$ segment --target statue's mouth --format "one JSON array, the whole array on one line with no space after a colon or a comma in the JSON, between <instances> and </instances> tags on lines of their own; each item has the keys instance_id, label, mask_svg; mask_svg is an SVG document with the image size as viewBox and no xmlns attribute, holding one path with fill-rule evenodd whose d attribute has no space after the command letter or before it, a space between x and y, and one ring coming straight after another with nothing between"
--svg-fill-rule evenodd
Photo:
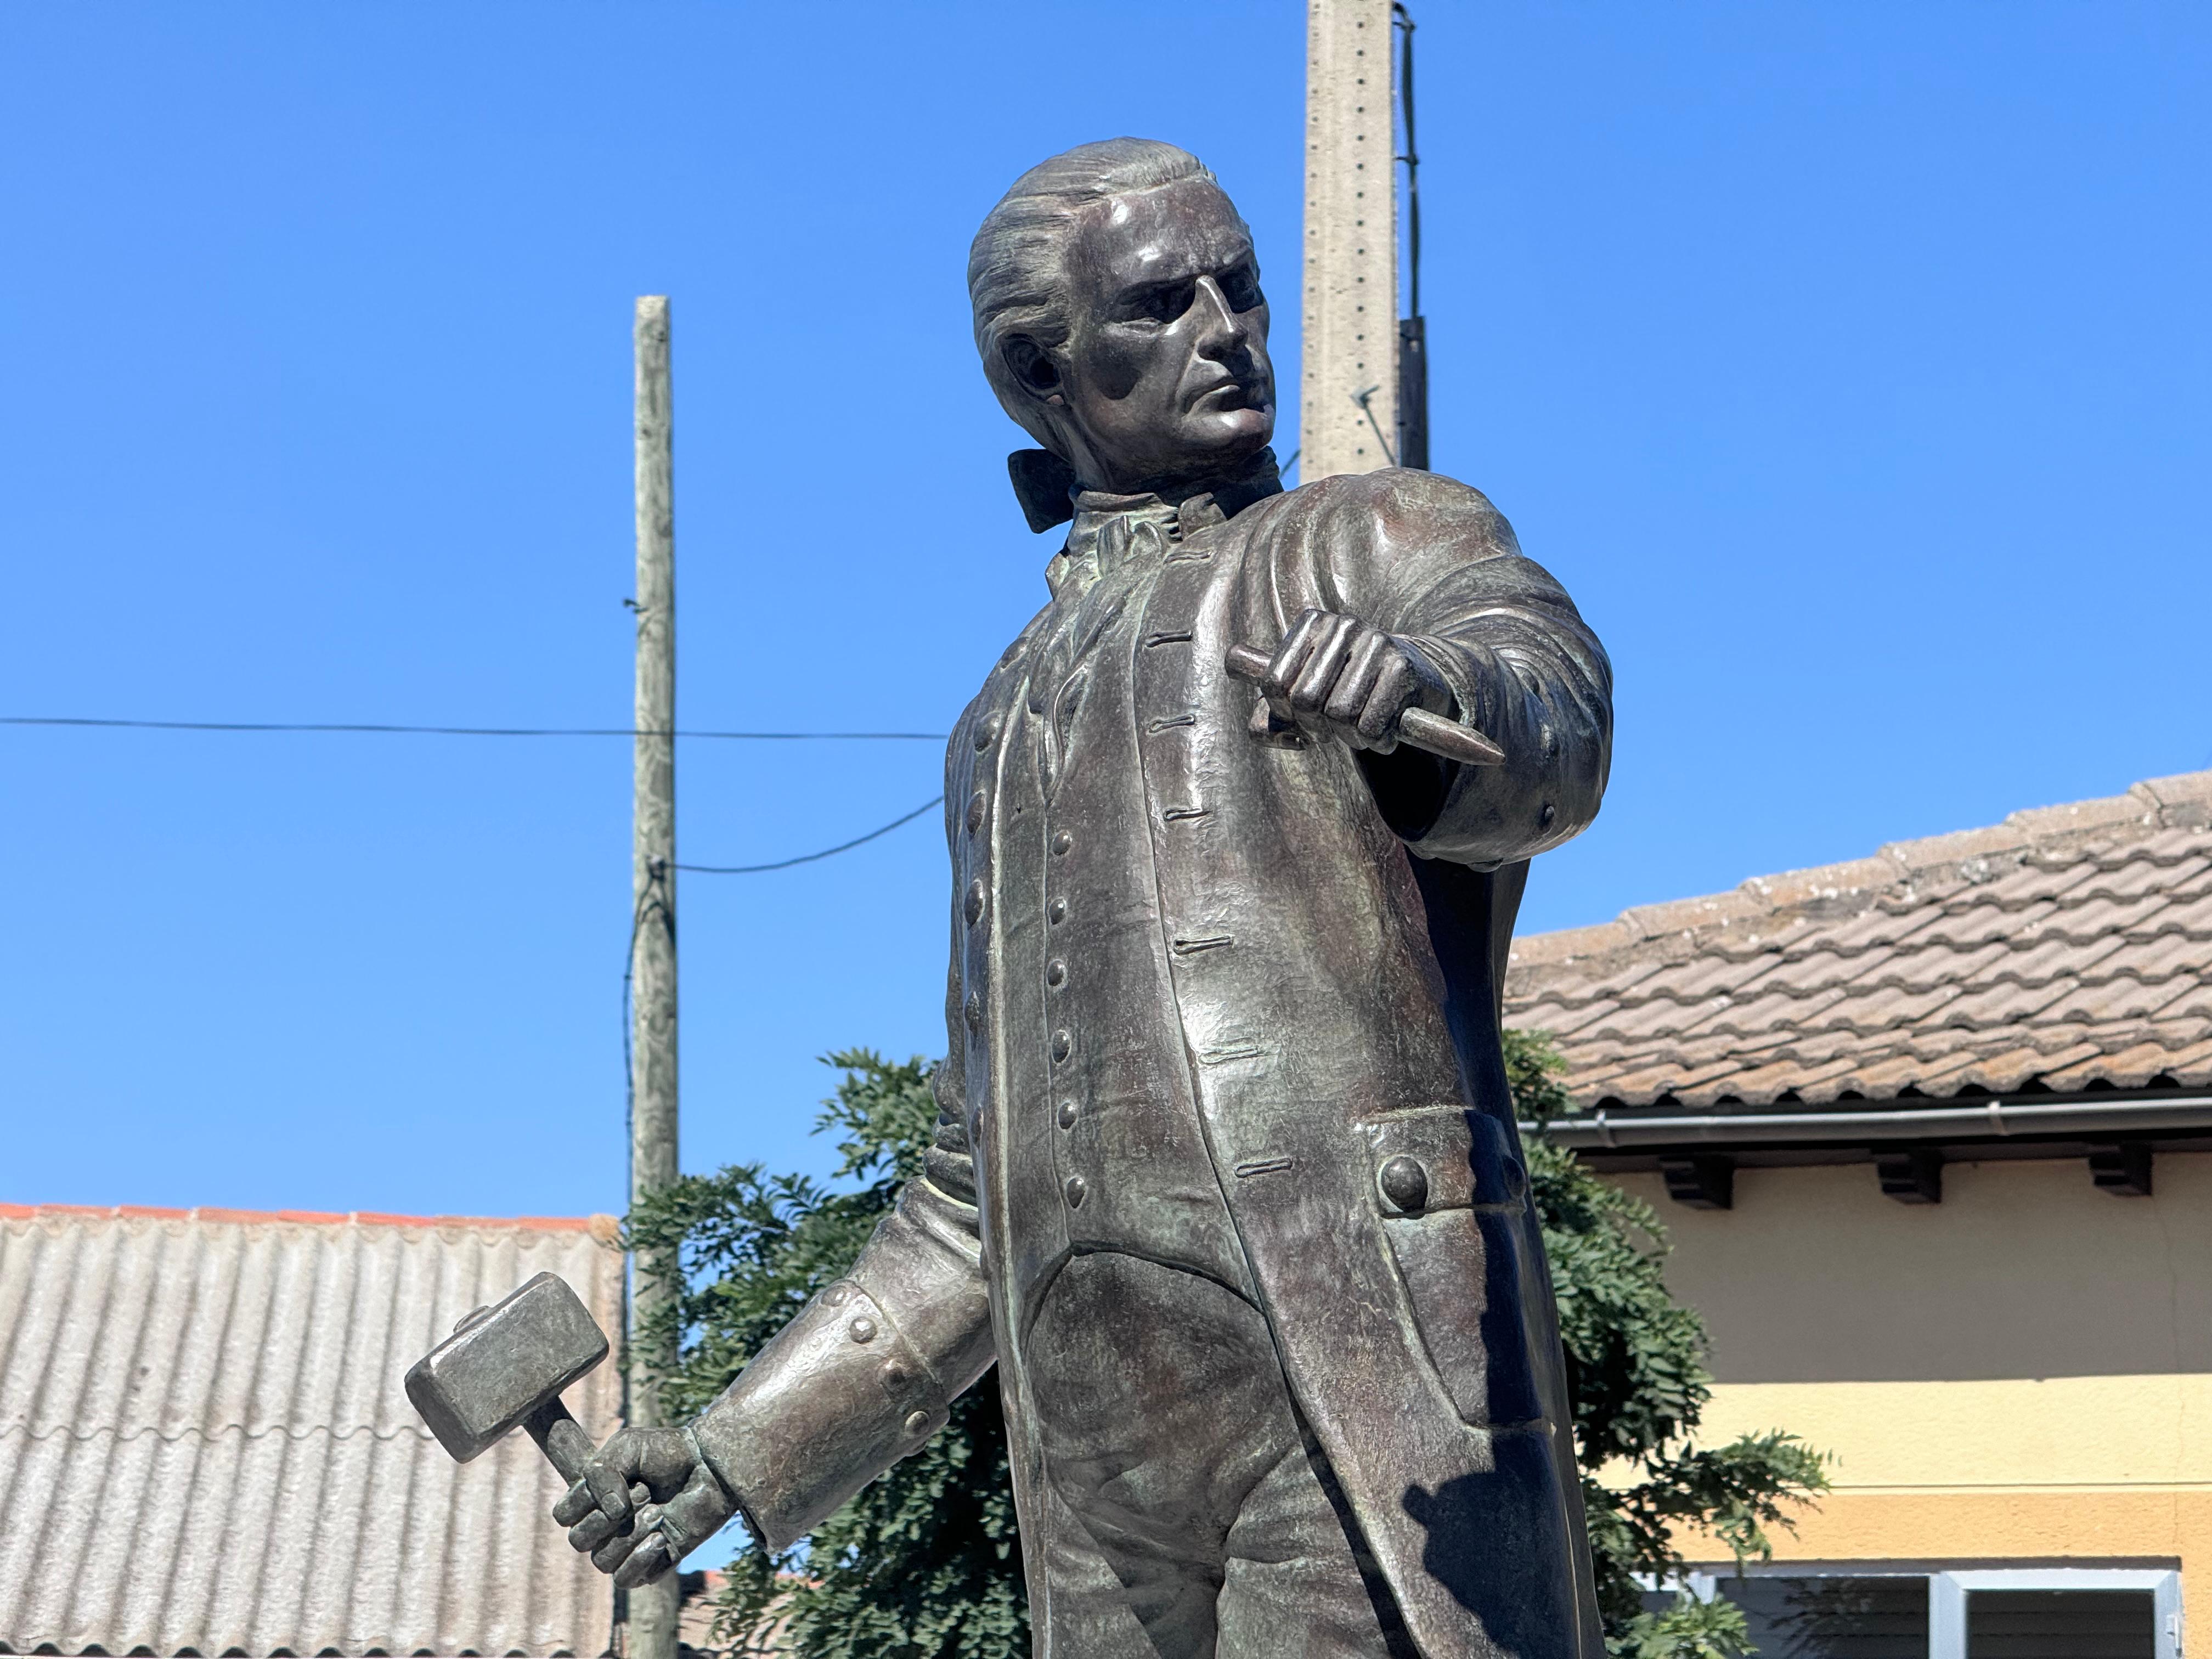
<instances>
[{"instance_id":1,"label":"statue's mouth","mask_svg":"<svg viewBox=\"0 0 2212 1659\"><path fill-rule=\"evenodd\" d=\"M1198 393L1191 398L1188 406L1193 412L1219 412L1259 406L1251 387L1240 381L1232 380L1219 383Z\"/></svg>"}]
</instances>

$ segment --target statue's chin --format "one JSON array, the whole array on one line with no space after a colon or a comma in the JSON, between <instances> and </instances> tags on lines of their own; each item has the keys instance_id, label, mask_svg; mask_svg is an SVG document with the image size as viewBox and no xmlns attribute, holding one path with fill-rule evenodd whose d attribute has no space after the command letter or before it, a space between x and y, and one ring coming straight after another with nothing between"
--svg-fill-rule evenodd
<instances>
[{"instance_id":1,"label":"statue's chin","mask_svg":"<svg viewBox=\"0 0 2212 1659\"><path fill-rule=\"evenodd\" d=\"M1273 437L1273 413L1272 408L1231 410L1209 417L1192 436L1194 441L1186 452L1188 459L1177 466L1177 476L1188 477L1234 471L1244 465L1267 446Z\"/></svg>"},{"instance_id":2,"label":"statue's chin","mask_svg":"<svg viewBox=\"0 0 2212 1659\"><path fill-rule=\"evenodd\" d=\"M1132 489L1163 489L1237 471L1267 446L1273 438L1273 409L1267 407L1224 410L1177 423L1172 453L1163 454L1158 448L1141 459L1125 456L1120 467L1101 468L1108 475L1133 480L1119 488Z\"/></svg>"}]
</instances>

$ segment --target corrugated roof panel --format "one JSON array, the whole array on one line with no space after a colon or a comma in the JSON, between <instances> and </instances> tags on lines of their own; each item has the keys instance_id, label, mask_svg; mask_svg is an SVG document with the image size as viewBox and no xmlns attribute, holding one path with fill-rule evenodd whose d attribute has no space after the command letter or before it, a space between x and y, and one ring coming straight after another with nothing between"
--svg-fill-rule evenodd
<instances>
[{"instance_id":1,"label":"corrugated roof panel","mask_svg":"<svg viewBox=\"0 0 2212 1659\"><path fill-rule=\"evenodd\" d=\"M309 1218L219 1212L141 1213L0 1207L0 1511L19 1520L0 1532L0 1646L21 1654L37 1650L270 1654L599 1655L610 1646L611 1585L571 1550L547 1514L562 1486L535 1446L518 1433L465 1468L439 1448L403 1395L401 1375L465 1312L545 1270L568 1279L612 1336L620 1328L622 1262L609 1223ZM609 1363L568 1391L569 1406L597 1437L617 1426L620 1380Z\"/></svg>"}]
</instances>

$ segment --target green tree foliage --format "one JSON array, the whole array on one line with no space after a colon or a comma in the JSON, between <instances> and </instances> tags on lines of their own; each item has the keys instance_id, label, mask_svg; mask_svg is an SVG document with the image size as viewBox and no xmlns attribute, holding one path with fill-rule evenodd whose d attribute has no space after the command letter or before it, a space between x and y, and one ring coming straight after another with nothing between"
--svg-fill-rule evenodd
<instances>
[{"instance_id":1,"label":"green tree foliage","mask_svg":"<svg viewBox=\"0 0 2212 1659\"><path fill-rule=\"evenodd\" d=\"M1703 1328L1695 1312L1672 1301L1662 1278L1665 1233L1651 1207L1598 1177L1540 1133L1524 1146L1549 1262L1569 1369L1578 1457L1601 1610L1615 1652L1644 1659L1727 1659L1747 1650L1744 1615L1725 1599L1702 1605L1684 1595L1659 1613L1644 1612L1636 1575L1670 1577L1683 1566L1675 1536L1683 1529L1709 1532L1742 1561L1771 1554L1770 1527L1788 1526L1790 1506L1826 1490L1822 1458L1795 1437L1778 1431L1706 1449L1690 1444L1711 1391ZM1559 1054L1542 1035L1510 1030L1504 1034L1508 1076L1521 1117L1543 1124L1568 1112Z\"/></svg>"},{"instance_id":2,"label":"green tree foliage","mask_svg":"<svg viewBox=\"0 0 2212 1659\"><path fill-rule=\"evenodd\" d=\"M992 1377L954 1403L947 1427L861 1492L795 1550L775 1559L748 1547L730 1564L717 1615L718 1636L744 1653L787 1650L814 1659L999 1659L1029 1654L1030 1636L1003 1419ZM893 1063L860 1049L826 1056L844 1075L818 1126L840 1134L836 1185L826 1188L799 1176L766 1176L759 1164L729 1166L715 1176L687 1177L656 1195L631 1218L635 1242L680 1248L689 1290L668 1314L680 1337L680 1365L663 1388L671 1412L695 1413L716 1397L763 1343L854 1260L904 1182L919 1171L937 1116L926 1061Z\"/></svg>"},{"instance_id":3,"label":"green tree foliage","mask_svg":"<svg viewBox=\"0 0 2212 1659\"><path fill-rule=\"evenodd\" d=\"M1825 1487L1820 1457L1779 1431L1708 1449L1689 1444L1711 1388L1697 1316L1668 1298L1660 1273L1665 1242L1655 1214L1539 1138L1528 1150L1571 1365L1576 1425L1601 1599L1614 1652L1626 1659L1727 1659L1745 1650L1743 1615L1725 1600L1644 1611L1634 1576L1679 1571L1678 1530L1702 1528L1743 1559L1767 1553L1770 1527L1787 1524L1787 1506ZM791 1651L810 1659L1018 1659L1030 1650L1027 1613L999 1395L988 1381L955 1404L948 1427L867 1488L792 1553L772 1559L749 1547L731 1563L718 1613L720 1635L743 1652ZM742 1164L679 1182L631 1217L633 1242L680 1249L690 1289L669 1313L683 1356L665 1391L672 1409L695 1412L719 1394L766 1340L853 1260L904 1181L918 1170L936 1119L926 1064L854 1049L826 1057L843 1075L820 1125L838 1133L842 1163L830 1185ZM1565 1110L1556 1054L1539 1036L1507 1033L1507 1066L1522 1115L1544 1121Z\"/></svg>"}]
</instances>

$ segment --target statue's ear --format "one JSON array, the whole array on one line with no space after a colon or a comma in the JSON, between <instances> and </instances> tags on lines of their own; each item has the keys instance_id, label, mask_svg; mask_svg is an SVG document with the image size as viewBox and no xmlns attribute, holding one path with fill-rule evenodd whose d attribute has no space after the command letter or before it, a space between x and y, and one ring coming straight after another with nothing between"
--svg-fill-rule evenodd
<instances>
[{"instance_id":1,"label":"statue's ear","mask_svg":"<svg viewBox=\"0 0 2212 1659\"><path fill-rule=\"evenodd\" d=\"M1060 368L1050 354L1026 336L1012 336L1003 342L1002 351L1007 367L1024 392L1040 401L1057 403L1062 399Z\"/></svg>"},{"instance_id":2,"label":"statue's ear","mask_svg":"<svg viewBox=\"0 0 2212 1659\"><path fill-rule=\"evenodd\" d=\"M1078 481L1073 467L1064 459L1047 449L1024 449L1012 453L1006 459L1010 479L1030 531L1041 533L1074 517L1071 496Z\"/></svg>"}]
</instances>

